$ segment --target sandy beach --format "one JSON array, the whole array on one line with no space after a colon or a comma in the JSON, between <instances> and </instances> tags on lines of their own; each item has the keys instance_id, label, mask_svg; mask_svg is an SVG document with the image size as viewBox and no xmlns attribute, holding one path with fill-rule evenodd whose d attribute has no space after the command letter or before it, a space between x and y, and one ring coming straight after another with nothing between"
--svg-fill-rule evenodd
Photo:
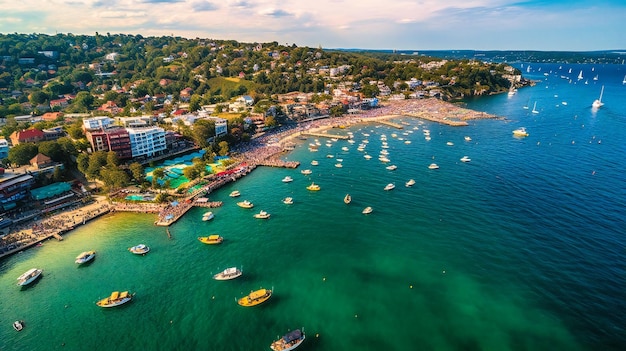
<instances>
[{"instance_id":1,"label":"sandy beach","mask_svg":"<svg viewBox=\"0 0 626 351\"><path fill-rule=\"evenodd\" d=\"M297 165L284 163L279 158L285 150L285 145L295 138L305 133L326 133L329 129L402 117L412 117L454 126L465 126L468 120L478 119L499 118L496 116L463 108L454 104L435 99L422 99L418 100L404 100L387 102L376 109L361 111L360 113L319 119L294 125L282 126L245 144L234 147L232 157L238 161L229 168L244 165L245 171L237 176L242 176L250 172L259 165L282 167L297 167ZM136 204L126 203L112 204L103 196L96 196L93 201L83 206L74 206L42 219L37 219L27 224L12 229L10 233L0 240L0 258L20 251L52 237L63 239L60 235L101 215L112 212L136 212L157 214L158 220L162 220L168 215L182 216L193 203L188 201L187 206L174 207L163 204L142 203ZM194 193L193 198L199 193L207 194L232 180L233 176L221 177L211 175L204 178L210 183Z\"/></svg>"}]
</instances>

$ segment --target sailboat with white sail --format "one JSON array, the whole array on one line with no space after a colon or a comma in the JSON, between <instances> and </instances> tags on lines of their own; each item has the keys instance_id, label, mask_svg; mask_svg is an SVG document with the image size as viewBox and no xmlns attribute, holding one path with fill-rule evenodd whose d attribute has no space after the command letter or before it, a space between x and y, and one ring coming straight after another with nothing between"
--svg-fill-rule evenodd
<instances>
[{"instance_id":1,"label":"sailboat with white sail","mask_svg":"<svg viewBox=\"0 0 626 351\"><path fill-rule=\"evenodd\" d=\"M599 98L595 100L592 104L593 109L594 108L598 108L604 105L604 104L602 101L603 92L604 88L604 86L603 84Z\"/></svg>"},{"instance_id":2,"label":"sailboat with white sail","mask_svg":"<svg viewBox=\"0 0 626 351\"><path fill-rule=\"evenodd\" d=\"M579 73L578 77L577 78L578 80L582 80L583 78L583 76L582 69Z\"/></svg>"},{"instance_id":3,"label":"sailboat with white sail","mask_svg":"<svg viewBox=\"0 0 626 351\"><path fill-rule=\"evenodd\" d=\"M540 111L536 110L536 106L537 102L535 101L533 108L531 112L534 114L538 114L539 112Z\"/></svg>"},{"instance_id":4,"label":"sailboat with white sail","mask_svg":"<svg viewBox=\"0 0 626 351\"><path fill-rule=\"evenodd\" d=\"M623 79L622 84L626 84L626 74Z\"/></svg>"}]
</instances>

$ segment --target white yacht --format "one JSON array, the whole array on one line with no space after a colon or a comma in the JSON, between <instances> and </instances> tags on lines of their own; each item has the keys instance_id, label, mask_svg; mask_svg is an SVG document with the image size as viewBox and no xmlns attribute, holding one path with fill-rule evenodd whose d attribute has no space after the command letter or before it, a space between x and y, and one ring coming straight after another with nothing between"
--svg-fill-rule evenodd
<instances>
[{"instance_id":1,"label":"white yacht","mask_svg":"<svg viewBox=\"0 0 626 351\"><path fill-rule=\"evenodd\" d=\"M86 251L81 253L76 257L75 262L77 264L83 264L89 262L93 259L95 258L96 252L97 251Z\"/></svg>"},{"instance_id":2,"label":"white yacht","mask_svg":"<svg viewBox=\"0 0 626 351\"><path fill-rule=\"evenodd\" d=\"M268 219L270 218L270 214L265 211L261 210L259 213L254 215L254 218L261 219Z\"/></svg>"},{"instance_id":3,"label":"white yacht","mask_svg":"<svg viewBox=\"0 0 626 351\"><path fill-rule=\"evenodd\" d=\"M239 269L235 267L229 267L231 268L227 268L223 271L214 275L212 279L219 280L229 280L234 279L242 275L242 271Z\"/></svg>"},{"instance_id":4,"label":"white yacht","mask_svg":"<svg viewBox=\"0 0 626 351\"><path fill-rule=\"evenodd\" d=\"M17 285L24 286L26 286L30 284L35 281L35 280L41 276L43 270L41 269L36 268L32 268L18 277L17 279L18 281Z\"/></svg>"}]
</instances>

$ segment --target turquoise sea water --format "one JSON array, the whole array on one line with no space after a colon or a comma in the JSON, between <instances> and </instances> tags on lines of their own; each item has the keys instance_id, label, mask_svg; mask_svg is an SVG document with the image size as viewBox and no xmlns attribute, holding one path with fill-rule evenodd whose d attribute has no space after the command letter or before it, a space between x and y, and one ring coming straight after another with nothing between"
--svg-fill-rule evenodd
<instances>
[{"instance_id":1,"label":"turquoise sea water","mask_svg":"<svg viewBox=\"0 0 626 351\"><path fill-rule=\"evenodd\" d=\"M330 133L354 132L355 145L340 140L327 147L323 139L318 152L308 152L309 139L285 157L303 163L298 170L259 168L250 175L210 195L212 201L225 201L211 222L201 222L204 209L195 208L170 228L173 238L169 240L164 228L153 227L154 215L120 214L106 216L66 234L63 242L47 241L44 245L0 261L0 350L131 350L135 349L192 350L267 350L272 341L289 330L304 327L308 339L298 350L623 350L626 345L624 288L626 274L624 237L626 186L623 157L626 138L626 86L621 85L626 66L610 66L533 64L530 77L541 81L509 98L506 94L468 101L469 107L503 116L506 120L472 121L468 127L449 127L407 118L396 121L410 123L403 131L376 124L366 124ZM135 301L116 309L102 310L94 303L116 289L137 292ZM235 300L260 287L274 289L274 296L264 304L250 308L239 307ZM44 277L24 291L15 285L17 276L33 267L44 268ZM232 281L214 281L211 275L233 265L243 268L244 276ZM380 134L387 135L390 161L399 168L390 172L377 160L381 147ZM74 257L89 248L97 251L97 259L87 267L76 267ZM216 246L202 245L196 238L214 233L225 236L224 244ZM126 249L143 242L153 249L147 256L133 256ZM604 107L594 113L590 107L604 83ZM523 125L531 135L522 139L513 138L511 132ZM369 139L365 151L374 157L367 161L356 147L363 139ZM25 321L26 328L17 334L9 325L17 318ZM254 202L255 208L247 211L235 205L244 198ZM261 209L272 214L266 222L251 217ZM321 186L321 192L309 192L304 188L313 181ZM572 84L560 77L572 66ZM536 102L539 115L521 107ZM238 200L227 197L235 188L243 194ZM580 69L589 80L574 83ZM292 206L280 202L286 195L295 198ZM354 201L346 206L341 199L349 192ZM383 187L393 181L397 189L384 192ZM429 128L432 140L426 141L421 131ZM360 213L367 205L375 210L368 216ZM411 177L417 181L410 189L403 185ZM309 177L299 173L306 167L314 171ZM472 159L468 164L458 161L464 154ZM280 182L288 174L295 179L290 183ZM343 168L336 168L337 158L343 159ZM434 162L441 167L437 170L427 169ZM321 165L309 166L315 158Z\"/></svg>"}]
</instances>

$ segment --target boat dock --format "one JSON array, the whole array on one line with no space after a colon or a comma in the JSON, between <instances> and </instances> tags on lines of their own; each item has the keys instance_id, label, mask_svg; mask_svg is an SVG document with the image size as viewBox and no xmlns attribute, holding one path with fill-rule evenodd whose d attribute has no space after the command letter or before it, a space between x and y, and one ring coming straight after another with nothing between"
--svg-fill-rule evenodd
<instances>
[{"instance_id":1,"label":"boat dock","mask_svg":"<svg viewBox=\"0 0 626 351\"><path fill-rule=\"evenodd\" d=\"M438 116L434 116L430 114L421 112L415 113L406 113L405 116L413 117L430 121L440 123L451 126L466 126L469 124L465 121L448 119L446 116L442 118Z\"/></svg>"},{"instance_id":2,"label":"boat dock","mask_svg":"<svg viewBox=\"0 0 626 351\"><path fill-rule=\"evenodd\" d=\"M220 207L224 204L220 201L214 202L203 202L197 201L195 202L194 202L193 206L199 207L210 208L215 208Z\"/></svg>"},{"instance_id":3,"label":"boat dock","mask_svg":"<svg viewBox=\"0 0 626 351\"><path fill-rule=\"evenodd\" d=\"M275 158L270 158L255 163L259 166L274 167L284 168L288 168L292 169L297 168L300 164L300 162L296 161L286 161Z\"/></svg>"},{"instance_id":4,"label":"boat dock","mask_svg":"<svg viewBox=\"0 0 626 351\"><path fill-rule=\"evenodd\" d=\"M316 137L330 138L334 138L344 140L348 140L349 138L349 136L345 135L337 135L325 133L304 132L303 132L302 135Z\"/></svg>"},{"instance_id":5,"label":"boat dock","mask_svg":"<svg viewBox=\"0 0 626 351\"><path fill-rule=\"evenodd\" d=\"M404 129L403 125L391 122L384 120L378 120L377 122L381 124L393 127L397 129Z\"/></svg>"}]
</instances>

